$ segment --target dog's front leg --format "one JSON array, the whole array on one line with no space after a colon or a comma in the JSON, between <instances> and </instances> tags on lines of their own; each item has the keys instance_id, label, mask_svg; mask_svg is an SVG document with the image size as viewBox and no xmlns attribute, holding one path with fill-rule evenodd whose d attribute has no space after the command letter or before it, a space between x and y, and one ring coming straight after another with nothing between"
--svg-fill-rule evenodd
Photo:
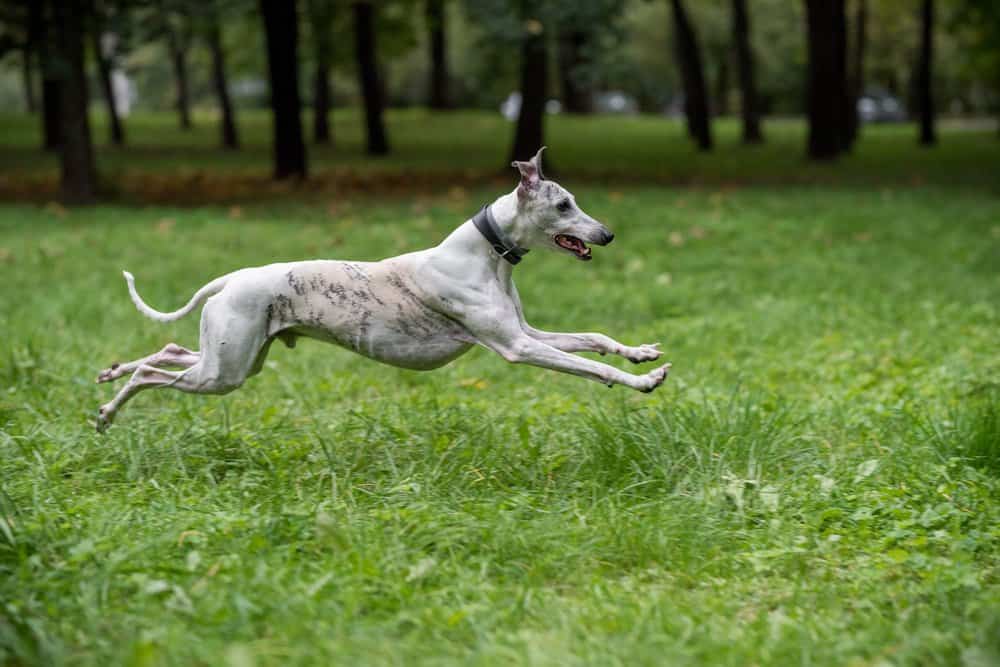
<instances>
[{"instance_id":1,"label":"dog's front leg","mask_svg":"<svg viewBox=\"0 0 1000 667\"><path fill-rule=\"evenodd\" d=\"M659 343L636 346L627 346L603 334L597 333L570 333L548 332L536 329L523 322L523 330L531 337L559 350L566 352L593 351L602 354L615 354L636 363L640 363L654 360L660 357L662 353L659 347Z\"/></svg>"},{"instance_id":2,"label":"dog's front leg","mask_svg":"<svg viewBox=\"0 0 1000 667\"><path fill-rule=\"evenodd\" d=\"M529 336L563 352L579 352L584 351L618 355L635 363L640 363L654 360L660 357L659 343L636 346L625 345L603 334L597 333L570 333L548 332L537 329L528 324L523 313L523 307L516 287L511 279L507 288L509 296L514 305L522 331Z\"/></svg>"},{"instance_id":3,"label":"dog's front leg","mask_svg":"<svg viewBox=\"0 0 1000 667\"><path fill-rule=\"evenodd\" d=\"M480 343L500 354L506 360L513 363L524 363L572 374L609 385L620 384L644 392L650 392L662 384L670 370L670 363L641 375L628 373L606 364L575 356L524 334L510 339L483 340L480 336Z\"/></svg>"}]
</instances>

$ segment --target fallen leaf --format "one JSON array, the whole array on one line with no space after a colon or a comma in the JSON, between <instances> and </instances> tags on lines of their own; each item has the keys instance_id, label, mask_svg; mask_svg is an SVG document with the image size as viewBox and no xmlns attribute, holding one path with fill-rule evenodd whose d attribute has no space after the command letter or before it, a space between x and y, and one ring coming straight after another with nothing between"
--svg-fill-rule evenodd
<instances>
[{"instance_id":1,"label":"fallen leaf","mask_svg":"<svg viewBox=\"0 0 1000 667\"><path fill-rule=\"evenodd\" d=\"M67 214L67 209L61 204L52 200L46 204L43 210L60 218L65 218Z\"/></svg>"}]
</instances>

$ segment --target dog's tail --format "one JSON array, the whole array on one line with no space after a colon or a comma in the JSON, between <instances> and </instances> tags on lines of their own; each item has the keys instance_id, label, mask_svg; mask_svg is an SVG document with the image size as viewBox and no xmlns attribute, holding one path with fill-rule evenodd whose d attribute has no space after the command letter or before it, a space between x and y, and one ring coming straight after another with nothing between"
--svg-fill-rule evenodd
<instances>
[{"instance_id":1,"label":"dog's tail","mask_svg":"<svg viewBox=\"0 0 1000 667\"><path fill-rule=\"evenodd\" d=\"M134 276L128 271L123 272L132 301L140 312L151 319L161 322L169 322L177 320L187 315L207 298L221 291L233 274L224 275L210 282L197 291L186 305L180 309L169 313L163 313L152 308L145 303L139 295L136 289Z\"/></svg>"}]
</instances>

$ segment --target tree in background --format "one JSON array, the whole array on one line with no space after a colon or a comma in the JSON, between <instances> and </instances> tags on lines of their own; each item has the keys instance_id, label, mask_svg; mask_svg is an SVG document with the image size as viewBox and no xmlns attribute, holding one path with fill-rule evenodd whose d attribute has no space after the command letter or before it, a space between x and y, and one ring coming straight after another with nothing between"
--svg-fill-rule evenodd
<instances>
[{"instance_id":1,"label":"tree in background","mask_svg":"<svg viewBox=\"0 0 1000 667\"><path fill-rule=\"evenodd\" d=\"M445 0L426 0L425 16L427 25L430 61L428 106L432 109L443 110L451 108L451 101L449 95L449 73L447 59L447 41Z\"/></svg>"},{"instance_id":2,"label":"tree in background","mask_svg":"<svg viewBox=\"0 0 1000 667\"><path fill-rule=\"evenodd\" d=\"M274 170L274 178L279 180L291 177L303 179L307 176L306 154L302 129L298 74L298 27L297 2L293 0L260 0L260 8L265 31L272 115Z\"/></svg>"},{"instance_id":3,"label":"tree in background","mask_svg":"<svg viewBox=\"0 0 1000 667\"><path fill-rule=\"evenodd\" d=\"M954 23L960 28L963 46L962 51L966 59L965 67L992 88L994 109L1000 114L1000 4L994 0L962 0ZM998 137L1000 137L1000 122L997 123Z\"/></svg>"},{"instance_id":4,"label":"tree in background","mask_svg":"<svg viewBox=\"0 0 1000 667\"><path fill-rule=\"evenodd\" d=\"M835 73L834 97L837 108L837 120L836 131L840 152L848 152L852 149L851 132L851 116L854 112L851 106L851 100L848 76L848 30L846 0L831 1L832 11L832 21Z\"/></svg>"},{"instance_id":5,"label":"tree in background","mask_svg":"<svg viewBox=\"0 0 1000 667\"><path fill-rule=\"evenodd\" d=\"M389 145L383 121L384 101L384 93L378 72L375 21L375 8L370 1L360 1L353 3L356 60L360 87L364 103L367 138L367 154L374 156L388 155Z\"/></svg>"},{"instance_id":6,"label":"tree in background","mask_svg":"<svg viewBox=\"0 0 1000 667\"><path fill-rule=\"evenodd\" d=\"M37 106L34 87L34 52L37 47L34 43L35 37L32 30L32 15L41 9L39 3L28 0L10 0L5 4L0 6L0 60L12 53L18 53L21 67L21 80L24 96L25 110L30 114L35 114Z\"/></svg>"},{"instance_id":7,"label":"tree in background","mask_svg":"<svg viewBox=\"0 0 1000 667\"><path fill-rule=\"evenodd\" d=\"M514 140L510 154L510 160L527 161L544 145L544 119L547 96L548 70L548 57L544 24L532 7L533 3L524 1L520 5L523 30L521 38L520 61L520 84L521 102L515 129Z\"/></svg>"},{"instance_id":8,"label":"tree in background","mask_svg":"<svg viewBox=\"0 0 1000 667\"><path fill-rule=\"evenodd\" d=\"M61 133L60 151L61 165L61 197L67 204L88 204L95 199L97 188L97 178L88 115L88 98L84 59L84 42L87 13L85 5L87 0L52 0L52 27L54 32L55 58L54 69L59 90L59 114Z\"/></svg>"},{"instance_id":9,"label":"tree in background","mask_svg":"<svg viewBox=\"0 0 1000 667\"><path fill-rule=\"evenodd\" d=\"M684 92L684 107L689 135L695 140L700 150L705 151L711 150L713 144L710 123L710 112L700 49L695 31L682 0L671 0L675 30L675 50Z\"/></svg>"},{"instance_id":10,"label":"tree in background","mask_svg":"<svg viewBox=\"0 0 1000 667\"><path fill-rule=\"evenodd\" d=\"M193 125L190 110L189 78L187 64L187 57L191 39L191 31L188 1L184 0L157 0L158 20L158 29L163 33L174 75L176 88L175 104L179 117L179 121L181 129L191 129Z\"/></svg>"},{"instance_id":11,"label":"tree in background","mask_svg":"<svg viewBox=\"0 0 1000 667\"><path fill-rule=\"evenodd\" d=\"M48 151L58 151L62 141L62 132L60 90L55 42L57 38L54 28L52 3L41 0L29 3L30 14L29 21L30 42L35 46L42 78L42 112L41 116L43 148Z\"/></svg>"},{"instance_id":12,"label":"tree in background","mask_svg":"<svg viewBox=\"0 0 1000 667\"><path fill-rule=\"evenodd\" d=\"M763 139L760 123L753 51L750 42L750 24L745 0L732 0L732 39L735 47L741 99L742 141L746 144L761 143Z\"/></svg>"},{"instance_id":13,"label":"tree in background","mask_svg":"<svg viewBox=\"0 0 1000 667\"><path fill-rule=\"evenodd\" d=\"M239 148L239 139L234 111L228 88L225 54L222 41L222 33L219 17L219 0L206 0L204 7L204 35L211 54L212 66L212 82L220 112L221 145L225 148L234 150Z\"/></svg>"},{"instance_id":14,"label":"tree in background","mask_svg":"<svg viewBox=\"0 0 1000 667\"><path fill-rule=\"evenodd\" d=\"M919 143L924 146L931 146L936 143L935 116L932 74L934 50L933 46L934 30L934 0L923 0L921 8L921 27L920 46L915 79L915 94L918 107L920 129L919 136Z\"/></svg>"},{"instance_id":15,"label":"tree in background","mask_svg":"<svg viewBox=\"0 0 1000 667\"><path fill-rule=\"evenodd\" d=\"M111 143L116 146L123 146L125 142L125 135L112 80L112 73L116 59L119 55L119 37L116 32L107 28L121 22L125 9L120 2L105 0L94 0L91 7L92 13L90 34L92 41L92 50L99 78L100 86L108 113L110 138Z\"/></svg>"},{"instance_id":16,"label":"tree in background","mask_svg":"<svg viewBox=\"0 0 1000 667\"><path fill-rule=\"evenodd\" d=\"M808 60L807 95L808 141L808 156L815 160L831 160L847 148L847 131L845 110L848 98L846 79L846 32L844 0L805 0L807 24Z\"/></svg>"},{"instance_id":17,"label":"tree in background","mask_svg":"<svg viewBox=\"0 0 1000 667\"><path fill-rule=\"evenodd\" d=\"M849 87L849 93L850 107L848 132L849 142L852 146L856 141L860 132L860 120L857 110L858 101L864 93L865 83L865 58L867 43L867 27L868 17L867 0L857 0L854 22L854 29L850 62Z\"/></svg>"},{"instance_id":18,"label":"tree in background","mask_svg":"<svg viewBox=\"0 0 1000 667\"><path fill-rule=\"evenodd\" d=\"M577 26L562 27L557 38L557 58L562 94L563 109L569 113L587 114L593 112L593 92L591 88L589 66L591 65L589 49L592 37L586 26Z\"/></svg>"},{"instance_id":19,"label":"tree in background","mask_svg":"<svg viewBox=\"0 0 1000 667\"><path fill-rule=\"evenodd\" d=\"M312 104L313 112L313 141L318 144L331 144L331 137L329 118L331 103L330 72L332 61L332 42L334 2L330 0L309 0L309 14L312 30L313 51L315 61Z\"/></svg>"}]
</instances>

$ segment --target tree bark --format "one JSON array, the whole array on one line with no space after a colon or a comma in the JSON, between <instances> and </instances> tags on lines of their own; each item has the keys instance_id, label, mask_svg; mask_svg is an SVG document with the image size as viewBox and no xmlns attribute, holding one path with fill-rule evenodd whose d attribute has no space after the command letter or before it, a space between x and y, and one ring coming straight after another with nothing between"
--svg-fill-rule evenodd
<instances>
[{"instance_id":1,"label":"tree bark","mask_svg":"<svg viewBox=\"0 0 1000 667\"><path fill-rule=\"evenodd\" d=\"M836 97L837 111L837 134L841 152L848 152L851 147L851 113L847 58L847 37L848 33L846 9L846 0L833 0L832 8L835 72L833 82L833 93Z\"/></svg>"},{"instance_id":2,"label":"tree bark","mask_svg":"<svg viewBox=\"0 0 1000 667\"><path fill-rule=\"evenodd\" d=\"M548 60L544 33L540 30L536 32L529 32L523 36L521 47L521 64L520 83L521 103L516 124L514 141L511 152L511 160L527 161L534 156L544 143L544 120L547 92L548 70Z\"/></svg>"},{"instance_id":3,"label":"tree bark","mask_svg":"<svg viewBox=\"0 0 1000 667\"><path fill-rule=\"evenodd\" d=\"M850 112L849 119L849 141L852 146L856 141L860 133L860 120L857 110L858 101L864 93L865 82L864 73L864 65L867 46L867 0L857 0L855 16L853 48L849 81Z\"/></svg>"},{"instance_id":4,"label":"tree bark","mask_svg":"<svg viewBox=\"0 0 1000 667\"><path fill-rule=\"evenodd\" d=\"M330 34L332 30L332 4L327 0L310 0L310 13L313 27L315 66L313 85L313 139L316 144L331 144L329 117L332 96L329 82L331 62L331 49Z\"/></svg>"},{"instance_id":5,"label":"tree bark","mask_svg":"<svg viewBox=\"0 0 1000 667\"><path fill-rule=\"evenodd\" d=\"M367 135L367 154L374 156L388 155L389 145L383 121L384 99L377 64L377 53L374 20L374 7L370 1L354 2L355 44L359 83L363 97Z\"/></svg>"},{"instance_id":6,"label":"tree bark","mask_svg":"<svg viewBox=\"0 0 1000 667\"><path fill-rule=\"evenodd\" d=\"M307 176L306 156L301 119L301 106L298 77L298 48L297 3L293 0L259 0L265 29L270 83L274 153L274 178L279 180L291 177L303 179Z\"/></svg>"},{"instance_id":7,"label":"tree bark","mask_svg":"<svg viewBox=\"0 0 1000 667\"><path fill-rule=\"evenodd\" d=\"M679 63L685 98L685 112L689 135L694 138L700 150L705 151L711 150L713 143L711 132L708 97L700 49L695 31L681 0L671 0L675 27L676 56Z\"/></svg>"},{"instance_id":8,"label":"tree bark","mask_svg":"<svg viewBox=\"0 0 1000 667\"><path fill-rule=\"evenodd\" d=\"M53 3L56 55L58 59L59 113L62 140L60 146L61 168L61 199L70 204L85 204L93 202L96 195L97 181L88 115L87 83L84 66L84 34L86 17L85 0L59 0Z\"/></svg>"},{"instance_id":9,"label":"tree bark","mask_svg":"<svg viewBox=\"0 0 1000 667\"><path fill-rule=\"evenodd\" d=\"M716 71L714 102L714 114L718 117L723 117L729 114L728 98L729 84L729 58L728 50L720 52L719 56L718 67Z\"/></svg>"},{"instance_id":10,"label":"tree bark","mask_svg":"<svg viewBox=\"0 0 1000 667\"><path fill-rule=\"evenodd\" d=\"M169 54L175 77L176 92L175 105L179 115L179 122L182 129L190 129L194 126L191 121L188 76L186 54L187 40L183 40L174 27L169 25L168 20L167 29L167 41Z\"/></svg>"},{"instance_id":11,"label":"tree bark","mask_svg":"<svg viewBox=\"0 0 1000 667\"><path fill-rule=\"evenodd\" d=\"M732 23L733 41L735 45L741 98L742 140L744 144L755 144L763 141L763 135L761 130L756 85L754 58L751 46L749 17L746 6L746 0L732 0Z\"/></svg>"},{"instance_id":12,"label":"tree bark","mask_svg":"<svg viewBox=\"0 0 1000 667\"><path fill-rule=\"evenodd\" d=\"M99 20L95 17L94 25L91 31L92 41L92 46L100 80L101 88L108 112L109 120L110 142L116 146L123 146L125 141L124 131L118 111L112 81L112 66L102 44L102 31Z\"/></svg>"},{"instance_id":13,"label":"tree bark","mask_svg":"<svg viewBox=\"0 0 1000 667\"><path fill-rule=\"evenodd\" d=\"M221 141L224 148L234 150L239 149L239 139L235 116L228 89L225 61L225 55L222 43L221 30L214 3L210 9L211 13L207 33L207 38L212 60L212 77L221 117Z\"/></svg>"},{"instance_id":14,"label":"tree bark","mask_svg":"<svg viewBox=\"0 0 1000 667\"><path fill-rule=\"evenodd\" d=\"M60 87L58 77L58 68L55 64L56 57L55 46L55 33L52 19L51 3L41 0L29 3L29 30L32 35L32 40L35 45L42 79L41 96L41 117L43 148L47 151L57 151L61 145Z\"/></svg>"},{"instance_id":15,"label":"tree bark","mask_svg":"<svg viewBox=\"0 0 1000 667\"><path fill-rule=\"evenodd\" d=\"M22 81L24 90L26 111L30 114L36 113L37 109L34 86L34 73L32 53L32 48L30 44L22 48Z\"/></svg>"},{"instance_id":16,"label":"tree bark","mask_svg":"<svg viewBox=\"0 0 1000 667\"><path fill-rule=\"evenodd\" d=\"M932 80L934 5L933 0L923 0L921 12L921 44L918 62L916 82L919 111L920 130L919 143L924 146L933 146L936 142L935 115Z\"/></svg>"},{"instance_id":17,"label":"tree bark","mask_svg":"<svg viewBox=\"0 0 1000 667\"><path fill-rule=\"evenodd\" d=\"M562 91L563 109L569 113L587 114L593 112L593 97L589 86L583 82L580 72L588 63L586 52L588 37L586 30L578 28L564 30L560 34L558 40L558 52L559 74Z\"/></svg>"},{"instance_id":18,"label":"tree bark","mask_svg":"<svg viewBox=\"0 0 1000 667\"><path fill-rule=\"evenodd\" d=\"M446 22L444 0L427 0L426 9L426 17L429 34L430 62L431 66L429 76L429 108L439 110L445 110L451 108L448 87L448 71L446 41Z\"/></svg>"},{"instance_id":19,"label":"tree bark","mask_svg":"<svg viewBox=\"0 0 1000 667\"><path fill-rule=\"evenodd\" d=\"M842 4L844 0L805 0L808 41L807 110L809 128L808 135L808 156L815 160L832 160L844 149L844 130L845 66L837 61L845 51L838 46L836 3Z\"/></svg>"}]
</instances>

